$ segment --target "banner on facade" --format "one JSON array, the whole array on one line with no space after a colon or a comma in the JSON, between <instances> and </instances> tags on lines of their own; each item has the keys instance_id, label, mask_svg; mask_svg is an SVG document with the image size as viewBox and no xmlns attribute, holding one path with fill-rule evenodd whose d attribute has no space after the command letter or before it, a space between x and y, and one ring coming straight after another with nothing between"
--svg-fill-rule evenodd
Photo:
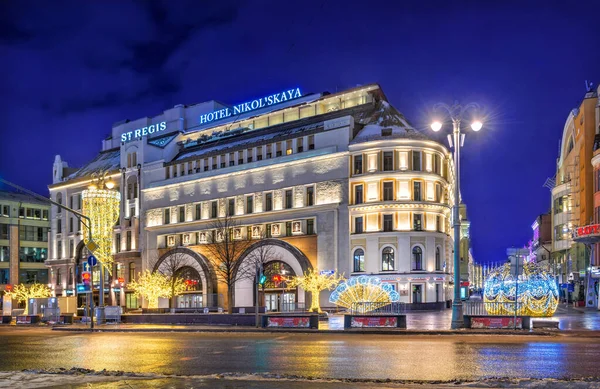
<instances>
[{"instance_id":1,"label":"banner on facade","mask_svg":"<svg viewBox=\"0 0 600 389\"><path fill-rule=\"evenodd\" d=\"M515 328L515 317L472 317L471 320L471 328L486 329L508 329ZM516 328L522 329L522 318L517 316L516 321Z\"/></svg>"},{"instance_id":2,"label":"banner on facade","mask_svg":"<svg viewBox=\"0 0 600 389\"><path fill-rule=\"evenodd\" d=\"M310 317L267 317L267 327L276 327L297 328L310 328Z\"/></svg>"},{"instance_id":3,"label":"banner on facade","mask_svg":"<svg viewBox=\"0 0 600 389\"><path fill-rule=\"evenodd\" d=\"M398 321L397 317L391 316L387 317L367 316L353 316L351 319L351 328L388 328L390 327L394 328L398 326Z\"/></svg>"}]
</instances>

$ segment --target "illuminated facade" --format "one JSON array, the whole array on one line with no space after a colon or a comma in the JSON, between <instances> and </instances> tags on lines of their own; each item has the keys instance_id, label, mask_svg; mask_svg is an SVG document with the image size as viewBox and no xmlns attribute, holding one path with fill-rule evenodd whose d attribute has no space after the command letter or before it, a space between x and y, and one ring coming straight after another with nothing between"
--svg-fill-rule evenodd
<instances>
[{"instance_id":1,"label":"illuminated facade","mask_svg":"<svg viewBox=\"0 0 600 389\"><path fill-rule=\"evenodd\" d=\"M48 281L48 270L43 263L48 256L49 207L49 203L41 201L25 194L4 191L0 191L0 291L5 291L8 285L41 283L45 285Z\"/></svg>"},{"instance_id":2,"label":"illuminated facade","mask_svg":"<svg viewBox=\"0 0 600 389\"><path fill-rule=\"evenodd\" d=\"M239 269L249 271L247 257L257 248L267 246L272 249L264 273L299 277L309 270L342 272L346 277L375 274L400 293L402 302L443 302L450 294L448 284L451 267L450 208L452 204L452 163L448 149L412 128L401 114L389 105L379 85L367 85L334 94L322 93L302 95L297 87L232 107L213 101L188 106L178 105L155 117L117 123L98 157L80 170L69 170L57 156L54 181L50 188L52 198L64 204L76 198L73 209L79 209L78 195L89 185L90 174L100 168L109 172L122 194L121 217L115 228L115 275L107 278L107 291L114 302L131 308L142 304L131 297L127 284L141 269L161 270L175 254L195 287L176 300L177 307L192 308L211 305L211 296L227 295L225 286L217 278L206 247L215 229L215 220L226 217L235 220L234 239L252 239L253 245L244 255ZM53 209L52 255L46 263L53 268L76 266L86 254L76 227L66 231L71 216ZM270 310L303 308L311 297L304 290L269 280L259 302ZM255 306L252 277L236 281L233 302L221 302L239 307ZM321 307L332 306L327 292L321 293Z\"/></svg>"},{"instance_id":3,"label":"illuminated facade","mask_svg":"<svg viewBox=\"0 0 600 389\"><path fill-rule=\"evenodd\" d=\"M583 302L586 270L590 263L589 252L583 244L574 243L572 239L572 232L578 227L590 224L594 219L594 185L592 160L594 147L594 139L597 132L596 125L596 107L598 103L597 93L591 89L585 95L579 107L571 111L564 126L560 148L560 154L557 161L556 184L552 189L552 258L556 265L560 283L574 283L574 291L568 299ZM564 288L561 293L565 292Z\"/></svg>"}]
</instances>

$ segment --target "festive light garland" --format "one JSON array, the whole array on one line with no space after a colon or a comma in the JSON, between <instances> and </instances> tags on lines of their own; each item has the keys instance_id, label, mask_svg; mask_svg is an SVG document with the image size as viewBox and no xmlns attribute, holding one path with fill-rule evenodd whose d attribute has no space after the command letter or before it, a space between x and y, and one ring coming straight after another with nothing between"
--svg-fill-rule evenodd
<instances>
[{"instance_id":1,"label":"festive light garland","mask_svg":"<svg viewBox=\"0 0 600 389\"><path fill-rule=\"evenodd\" d=\"M288 288L300 287L307 291L311 292L311 305L309 311L322 313L321 312L319 297L321 291L333 289L344 277L336 272L329 274L322 274L310 268L303 276L297 277L293 277L286 282Z\"/></svg>"},{"instance_id":2,"label":"festive light garland","mask_svg":"<svg viewBox=\"0 0 600 389\"><path fill-rule=\"evenodd\" d=\"M92 240L99 246L94 250L94 254L109 273L112 274L113 262L112 250L113 244L113 232L115 224L118 221L121 196L119 192L115 190L101 189L90 189L82 191L83 208L82 213L90 218ZM89 244L89 237L88 226L83 222L83 235L85 244Z\"/></svg>"},{"instance_id":3,"label":"festive light garland","mask_svg":"<svg viewBox=\"0 0 600 389\"><path fill-rule=\"evenodd\" d=\"M559 296L558 287L553 276L539 265L534 263L526 263L523 267L523 273L518 278L518 285L514 276L511 272L511 267L508 263L489 272L484 284L484 300L487 312L494 315L515 315L515 296L518 292L517 315L544 317L552 316L557 309Z\"/></svg>"},{"instance_id":4,"label":"festive light garland","mask_svg":"<svg viewBox=\"0 0 600 389\"><path fill-rule=\"evenodd\" d=\"M353 277L337 286L330 296L329 301L337 305L341 306L363 313L368 312L387 305L393 302L398 302L400 297L390 284L382 283L381 279L376 277L360 276L358 277Z\"/></svg>"}]
</instances>

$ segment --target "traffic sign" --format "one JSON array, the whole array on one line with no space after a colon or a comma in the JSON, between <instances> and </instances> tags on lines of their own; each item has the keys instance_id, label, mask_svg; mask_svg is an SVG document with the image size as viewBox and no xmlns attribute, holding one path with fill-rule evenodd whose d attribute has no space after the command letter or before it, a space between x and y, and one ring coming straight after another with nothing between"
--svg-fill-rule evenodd
<instances>
[{"instance_id":1,"label":"traffic sign","mask_svg":"<svg viewBox=\"0 0 600 389\"><path fill-rule=\"evenodd\" d=\"M91 293L91 288L89 284L77 284L77 292L78 294L87 293Z\"/></svg>"},{"instance_id":2,"label":"traffic sign","mask_svg":"<svg viewBox=\"0 0 600 389\"><path fill-rule=\"evenodd\" d=\"M86 244L86 248L91 252L95 251L98 247L98 245L92 240L91 240Z\"/></svg>"},{"instance_id":3,"label":"traffic sign","mask_svg":"<svg viewBox=\"0 0 600 389\"><path fill-rule=\"evenodd\" d=\"M97 265L97 258L95 256L91 255L90 254L87 261L90 266L93 267Z\"/></svg>"},{"instance_id":4,"label":"traffic sign","mask_svg":"<svg viewBox=\"0 0 600 389\"><path fill-rule=\"evenodd\" d=\"M323 270L318 273L321 275L325 275L330 276L334 274L336 272L333 270Z\"/></svg>"},{"instance_id":5,"label":"traffic sign","mask_svg":"<svg viewBox=\"0 0 600 389\"><path fill-rule=\"evenodd\" d=\"M89 272L82 272L82 278L83 284L89 285L91 282L91 273Z\"/></svg>"}]
</instances>

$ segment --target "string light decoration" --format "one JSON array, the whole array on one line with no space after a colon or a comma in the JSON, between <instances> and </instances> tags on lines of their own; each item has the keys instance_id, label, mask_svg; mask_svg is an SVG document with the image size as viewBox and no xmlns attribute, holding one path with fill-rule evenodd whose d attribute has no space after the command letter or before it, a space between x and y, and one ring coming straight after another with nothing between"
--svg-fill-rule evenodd
<instances>
[{"instance_id":1,"label":"string light decoration","mask_svg":"<svg viewBox=\"0 0 600 389\"><path fill-rule=\"evenodd\" d=\"M311 292L311 305L309 311L321 313L319 297L321 291L326 290L331 290L337 286L344 278L336 272L328 274L321 274L310 268L303 276L297 277L293 277L285 282L288 288L300 287L307 291Z\"/></svg>"},{"instance_id":2,"label":"string light decoration","mask_svg":"<svg viewBox=\"0 0 600 389\"><path fill-rule=\"evenodd\" d=\"M170 298L182 294L187 288L185 281L181 278L177 277L172 281L171 277L166 276L158 272L152 272L147 269L142 273L138 273L137 280L131 281L128 284L128 288L134 290L135 294L145 299L148 303L148 308L153 309L158 308L158 298Z\"/></svg>"},{"instance_id":3,"label":"string light decoration","mask_svg":"<svg viewBox=\"0 0 600 389\"><path fill-rule=\"evenodd\" d=\"M97 246L93 253L107 271L112 275L113 261L112 251L113 245L113 231L115 224L118 220L119 216L121 195L118 191L112 189L115 185L110 181L105 182L106 173L102 172L93 174L93 179L97 178L88 189L82 192L82 200L83 202L82 213L90 218L90 227L83 223L83 235L85 245L89 243L90 234L88 228L91 228L91 238Z\"/></svg>"},{"instance_id":4,"label":"string light decoration","mask_svg":"<svg viewBox=\"0 0 600 389\"><path fill-rule=\"evenodd\" d=\"M38 283L28 284L18 284L10 291L5 292L5 295L20 302L25 302L25 308L24 312L27 313L28 311L28 304L30 298L46 298L52 296L52 291L47 285Z\"/></svg>"},{"instance_id":5,"label":"string light decoration","mask_svg":"<svg viewBox=\"0 0 600 389\"><path fill-rule=\"evenodd\" d=\"M399 301L400 299L399 293L395 291L391 285L386 283L382 283L381 279L376 277L361 276L357 277L353 277L337 286L330 296L329 300L331 303L351 309L360 313L365 313Z\"/></svg>"},{"instance_id":6,"label":"string light decoration","mask_svg":"<svg viewBox=\"0 0 600 389\"><path fill-rule=\"evenodd\" d=\"M487 313L494 315L515 315L515 295L518 291L517 315L540 317L549 317L553 315L558 307L559 295L558 287L552 275L537 263L524 263L523 272L518 278L518 286L514 276L511 272L511 267L508 263L489 272L484 284L484 300Z\"/></svg>"}]
</instances>

